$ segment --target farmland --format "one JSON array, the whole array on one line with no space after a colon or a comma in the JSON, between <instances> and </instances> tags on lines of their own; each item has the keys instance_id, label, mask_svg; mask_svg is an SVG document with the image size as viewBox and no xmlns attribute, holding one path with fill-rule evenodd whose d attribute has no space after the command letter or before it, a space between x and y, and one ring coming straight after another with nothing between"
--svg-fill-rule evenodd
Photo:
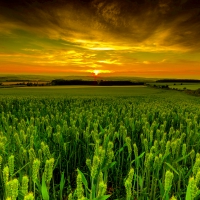
<instances>
[{"instance_id":1,"label":"farmland","mask_svg":"<svg viewBox=\"0 0 200 200\"><path fill-rule=\"evenodd\" d=\"M44 97L50 97L54 98L67 97L105 97L129 97L142 96L147 97L156 95L156 97L164 97L164 98L169 95L176 96L174 97L181 98L188 98L188 95L185 95L180 92L173 91L169 91L158 89L154 89L149 87L143 86L49 86L43 87L22 87L4 88L0 88L0 98L9 97L37 97L35 98ZM192 98L191 96L190 99Z\"/></svg>"},{"instance_id":2,"label":"farmland","mask_svg":"<svg viewBox=\"0 0 200 200\"><path fill-rule=\"evenodd\" d=\"M182 84L178 85L171 85L168 87L182 90L186 89L191 90L196 90L200 88L200 84L187 84L181 85Z\"/></svg>"},{"instance_id":3,"label":"farmland","mask_svg":"<svg viewBox=\"0 0 200 200\"><path fill-rule=\"evenodd\" d=\"M200 102L198 97L194 97L178 91L157 89L146 87L63 87L22 88L0 88L0 197L4 200L13 199L26 200L31 199L40 200L55 199L64 200L71 199L75 200L90 199L122 199L130 200L139 199L159 199L163 200L172 199L198 199L199 195L200 181Z\"/></svg>"},{"instance_id":4,"label":"farmland","mask_svg":"<svg viewBox=\"0 0 200 200\"><path fill-rule=\"evenodd\" d=\"M168 88L182 90L186 89L191 90L196 90L200 88L200 84L199 83L195 83L181 82L172 83L174 82L169 82L163 83L165 82L160 83L152 82L153 83L148 83L152 86L157 85L155 86L160 86L160 87L168 85L170 87Z\"/></svg>"}]
</instances>

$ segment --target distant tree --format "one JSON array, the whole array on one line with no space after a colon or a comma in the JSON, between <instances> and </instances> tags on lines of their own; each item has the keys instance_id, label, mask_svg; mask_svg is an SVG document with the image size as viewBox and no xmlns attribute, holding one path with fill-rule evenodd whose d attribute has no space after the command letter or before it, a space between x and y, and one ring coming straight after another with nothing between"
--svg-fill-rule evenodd
<instances>
[{"instance_id":1,"label":"distant tree","mask_svg":"<svg viewBox=\"0 0 200 200\"><path fill-rule=\"evenodd\" d=\"M33 83L29 82L28 81L27 86L33 86Z\"/></svg>"}]
</instances>

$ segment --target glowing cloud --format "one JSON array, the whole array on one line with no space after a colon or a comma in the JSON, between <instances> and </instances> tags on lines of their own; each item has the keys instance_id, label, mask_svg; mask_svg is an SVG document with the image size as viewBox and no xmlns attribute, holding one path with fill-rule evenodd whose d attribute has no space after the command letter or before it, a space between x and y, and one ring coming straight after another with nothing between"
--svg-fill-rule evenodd
<instances>
[{"instance_id":1,"label":"glowing cloud","mask_svg":"<svg viewBox=\"0 0 200 200\"><path fill-rule=\"evenodd\" d=\"M97 76L99 74L104 74L102 73L108 74L106 73L111 73L114 71L108 70L87 70L83 72L89 72L95 74Z\"/></svg>"},{"instance_id":2,"label":"glowing cloud","mask_svg":"<svg viewBox=\"0 0 200 200\"><path fill-rule=\"evenodd\" d=\"M110 75L122 76L164 77L200 77L200 40L196 39L200 37L200 1L196 0L185 0L175 1L169 0L147 1L135 0L131 1L113 0L80 0L66 1L62 0L52 1L42 1L38 0L30 1L26 0L20 1L11 1L1 0L0 5L0 73L37 73L55 73L68 75L69 74L79 75L87 73L100 74L106 73Z\"/></svg>"}]
</instances>

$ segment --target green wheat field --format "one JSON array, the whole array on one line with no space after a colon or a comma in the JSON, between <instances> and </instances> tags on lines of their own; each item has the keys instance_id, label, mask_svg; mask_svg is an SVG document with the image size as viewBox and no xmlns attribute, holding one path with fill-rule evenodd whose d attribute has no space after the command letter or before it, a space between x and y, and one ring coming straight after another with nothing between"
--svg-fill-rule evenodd
<instances>
[{"instance_id":1,"label":"green wheat field","mask_svg":"<svg viewBox=\"0 0 200 200\"><path fill-rule=\"evenodd\" d=\"M0 88L0 199L5 200L102 200L110 199L127 200L174 200L179 199L194 200L200 199L200 101L199 97L190 96L182 92L171 90L165 90L146 87L97 87L66 87Z\"/></svg>"}]
</instances>

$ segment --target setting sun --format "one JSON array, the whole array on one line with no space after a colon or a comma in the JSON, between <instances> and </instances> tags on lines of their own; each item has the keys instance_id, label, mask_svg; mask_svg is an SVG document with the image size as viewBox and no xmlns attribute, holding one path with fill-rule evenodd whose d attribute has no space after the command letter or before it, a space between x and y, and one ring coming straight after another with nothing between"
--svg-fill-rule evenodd
<instances>
[{"instance_id":1,"label":"setting sun","mask_svg":"<svg viewBox=\"0 0 200 200\"><path fill-rule=\"evenodd\" d=\"M100 70L95 70L93 71L96 76L100 73Z\"/></svg>"}]
</instances>

